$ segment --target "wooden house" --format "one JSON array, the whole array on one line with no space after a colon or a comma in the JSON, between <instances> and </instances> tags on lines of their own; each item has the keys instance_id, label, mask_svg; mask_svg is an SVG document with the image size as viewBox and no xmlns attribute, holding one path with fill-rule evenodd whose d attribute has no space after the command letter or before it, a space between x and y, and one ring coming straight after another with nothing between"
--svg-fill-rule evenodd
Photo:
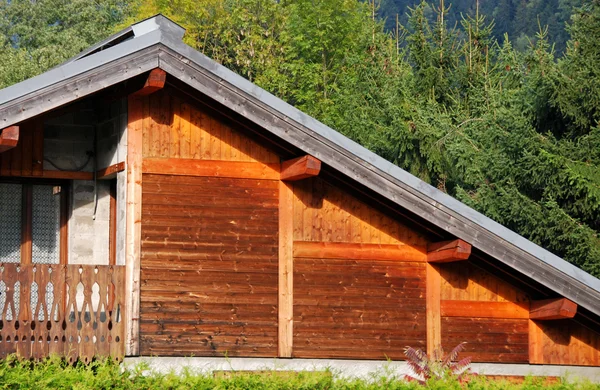
<instances>
[{"instance_id":1,"label":"wooden house","mask_svg":"<svg viewBox=\"0 0 600 390\"><path fill-rule=\"evenodd\" d=\"M475 362L600 366L600 281L381 158L182 43L184 29L160 15L127 28L53 70L0 91L0 353L34 357L57 353L87 361L95 355L132 356L219 356L301 358L402 359L405 345L432 351L442 344L447 350L464 341Z\"/></svg>"}]
</instances>

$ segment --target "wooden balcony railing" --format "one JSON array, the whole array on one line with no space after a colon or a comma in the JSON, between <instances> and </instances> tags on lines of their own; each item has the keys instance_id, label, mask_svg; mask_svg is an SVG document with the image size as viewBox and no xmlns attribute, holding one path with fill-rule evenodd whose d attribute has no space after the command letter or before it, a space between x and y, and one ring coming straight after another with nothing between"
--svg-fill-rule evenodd
<instances>
[{"instance_id":1,"label":"wooden balcony railing","mask_svg":"<svg viewBox=\"0 0 600 390\"><path fill-rule=\"evenodd\" d=\"M56 265L40 264L24 265L9 263L0 263L0 359L14 352L21 357L38 359L53 354L64 355L71 363L78 358L87 363L95 356L110 356L121 360L124 353L124 319L125 311L124 302L125 266L77 265Z\"/></svg>"}]
</instances>

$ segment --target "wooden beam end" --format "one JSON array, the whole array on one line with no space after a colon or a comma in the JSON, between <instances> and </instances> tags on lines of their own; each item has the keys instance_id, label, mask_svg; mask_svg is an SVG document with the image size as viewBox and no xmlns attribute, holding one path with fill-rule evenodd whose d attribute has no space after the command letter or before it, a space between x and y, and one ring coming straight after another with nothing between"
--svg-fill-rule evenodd
<instances>
[{"instance_id":1,"label":"wooden beam end","mask_svg":"<svg viewBox=\"0 0 600 390\"><path fill-rule=\"evenodd\" d=\"M19 126L9 126L11 127L4 128L0 134L0 153L2 153L13 148L17 146L19 139L20 130L19 132Z\"/></svg>"},{"instance_id":2,"label":"wooden beam end","mask_svg":"<svg viewBox=\"0 0 600 390\"><path fill-rule=\"evenodd\" d=\"M458 239L456 240L432 243L428 245L427 261L431 263L443 263L467 260L470 256L472 248L470 244L462 240Z\"/></svg>"},{"instance_id":3,"label":"wooden beam end","mask_svg":"<svg viewBox=\"0 0 600 390\"><path fill-rule=\"evenodd\" d=\"M529 318L535 320L548 320L569 319L574 317L577 312L577 304L565 298L557 298L555 299L550 299L531 302Z\"/></svg>"},{"instance_id":4,"label":"wooden beam end","mask_svg":"<svg viewBox=\"0 0 600 390\"><path fill-rule=\"evenodd\" d=\"M318 176L321 168L321 161L314 157L309 155L301 157L283 162L281 172L281 180L286 181L296 181L311 177Z\"/></svg>"},{"instance_id":5,"label":"wooden beam end","mask_svg":"<svg viewBox=\"0 0 600 390\"><path fill-rule=\"evenodd\" d=\"M131 96L140 97L146 96L155 92L163 88L166 82L166 72L159 68L154 68L150 73L143 87L139 90L133 93Z\"/></svg>"}]
</instances>

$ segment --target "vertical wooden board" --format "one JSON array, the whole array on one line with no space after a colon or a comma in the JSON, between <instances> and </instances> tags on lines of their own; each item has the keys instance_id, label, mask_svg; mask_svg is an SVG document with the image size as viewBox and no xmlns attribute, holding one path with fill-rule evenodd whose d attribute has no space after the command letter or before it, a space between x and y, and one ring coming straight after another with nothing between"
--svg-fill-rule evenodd
<instances>
[{"instance_id":1,"label":"vertical wooden board","mask_svg":"<svg viewBox=\"0 0 600 390\"><path fill-rule=\"evenodd\" d=\"M125 331L126 348L126 355L137 355L139 351L139 323L140 269L142 186L142 130L143 108L140 100L129 97L128 108L128 118L127 173L126 234L126 294L127 298L125 309L128 314Z\"/></svg>"},{"instance_id":2,"label":"vertical wooden board","mask_svg":"<svg viewBox=\"0 0 600 390\"><path fill-rule=\"evenodd\" d=\"M351 242L356 242L354 243L362 242L362 225L360 217L361 210L361 206L360 202L354 199L351 205L351 211L352 215L351 217L352 231L352 235Z\"/></svg>"},{"instance_id":3,"label":"vertical wooden board","mask_svg":"<svg viewBox=\"0 0 600 390\"><path fill-rule=\"evenodd\" d=\"M441 277L437 266L427 263L426 268L426 307L427 329L427 354L431 357L436 349L440 348L441 344L441 292Z\"/></svg>"},{"instance_id":4,"label":"vertical wooden board","mask_svg":"<svg viewBox=\"0 0 600 390\"><path fill-rule=\"evenodd\" d=\"M292 185L284 182L280 182L279 187L279 265L278 330L278 357L291 357L293 348L293 233L293 207L294 197Z\"/></svg>"},{"instance_id":5,"label":"vertical wooden board","mask_svg":"<svg viewBox=\"0 0 600 390\"><path fill-rule=\"evenodd\" d=\"M22 137L19 142L23 144L22 151L22 176L32 176L33 150L33 137L34 121L30 120L25 123L22 128L21 135Z\"/></svg>"},{"instance_id":6,"label":"vertical wooden board","mask_svg":"<svg viewBox=\"0 0 600 390\"><path fill-rule=\"evenodd\" d=\"M221 152L221 141L223 124L214 118L211 117L209 122L210 134L210 159L215 160L219 160Z\"/></svg>"},{"instance_id":7,"label":"vertical wooden board","mask_svg":"<svg viewBox=\"0 0 600 390\"><path fill-rule=\"evenodd\" d=\"M543 358L542 343L542 331L533 319L528 321L529 327L529 336L528 334L529 342L529 364L543 364L544 362Z\"/></svg>"},{"instance_id":8,"label":"vertical wooden board","mask_svg":"<svg viewBox=\"0 0 600 390\"><path fill-rule=\"evenodd\" d=\"M180 156L181 129L181 100L175 96L171 97L172 122L170 128L170 149L169 158L179 158Z\"/></svg>"},{"instance_id":9,"label":"vertical wooden board","mask_svg":"<svg viewBox=\"0 0 600 390\"><path fill-rule=\"evenodd\" d=\"M231 133L231 159L234 161L240 161L241 159L240 144L240 132L235 129L233 129Z\"/></svg>"},{"instance_id":10,"label":"vertical wooden board","mask_svg":"<svg viewBox=\"0 0 600 390\"><path fill-rule=\"evenodd\" d=\"M191 150L192 137L191 132L191 118L190 105L184 102L182 102L180 106L181 107L180 112L180 154L181 158L190 158L194 156Z\"/></svg>"},{"instance_id":11,"label":"vertical wooden board","mask_svg":"<svg viewBox=\"0 0 600 390\"><path fill-rule=\"evenodd\" d=\"M221 129L221 142L220 159L226 161L231 161L231 129L226 125L222 124Z\"/></svg>"},{"instance_id":12,"label":"vertical wooden board","mask_svg":"<svg viewBox=\"0 0 600 390\"><path fill-rule=\"evenodd\" d=\"M312 205L312 195L313 181L306 181L305 186L305 190L302 194L302 205L304 226L303 227L303 241L313 241L314 211Z\"/></svg>"},{"instance_id":13,"label":"vertical wooden board","mask_svg":"<svg viewBox=\"0 0 600 390\"><path fill-rule=\"evenodd\" d=\"M143 157L156 157L153 153L152 143L153 141L153 136L152 132L154 119L150 116L150 103L148 102L152 99L146 96L142 99L142 122L143 144Z\"/></svg>"},{"instance_id":14,"label":"vertical wooden board","mask_svg":"<svg viewBox=\"0 0 600 390\"><path fill-rule=\"evenodd\" d=\"M22 172L22 154L23 142L18 142L17 146L4 153L10 153L11 159L11 176L21 176Z\"/></svg>"},{"instance_id":15,"label":"vertical wooden board","mask_svg":"<svg viewBox=\"0 0 600 390\"><path fill-rule=\"evenodd\" d=\"M311 180L307 182L312 183L312 191L310 194L311 201L311 205L313 210L312 217L313 221L312 226L307 228L312 228L312 239L315 241L323 241L323 216L322 212L323 196L323 182L320 180Z\"/></svg>"},{"instance_id":16,"label":"vertical wooden board","mask_svg":"<svg viewBox=\"0 0 600 390\"><path fill-rule=\"evenodd\" d=\"M371 217L369 208L365 204L361 204L360 212L361 224L362 229L361 230L361 236L362 242L372 243L371 236L370 221L370 217Z\"/></svg>"},{"instance_id":17,"label":"vertical wooden board","mask_svg":"<svg viewBox=\"0 0 600 390\"><path fill-rule=\"evenodd\" d=\"M170 95L163 90L149 96L157 95L159 105L157 108L157 113L152 115L158 115L158 122L160 138L160 151L158 157L170 157L172 127L174 119L171 106L172 104L172 100Z\"/></svg>"},{"instance_id":18,"label":"vertical wooden board","mask_svg":"<svg viewBox=\"0 0 600 390\"><path fill-rule=\"evenodd\" d=\"M32 152L32 176L41 176L43 168L43 161L44 125L42 117L34 119L33 129Z\"/></svg>"},{"instance_id":19,"label":"vertical wooden board","mask_svg":"<svg viewBox=\"0 0 600 390\"><path fill-rule=\"evenodd\" d=\"M9 151L2 153L0 153L0 158L1 162L0 167L0 176L10 176L11 174L11 156L10 149Z\"/></svg>"},{"instance_id":20,"label":"vertical wooden board","mask_svg":"<svg viewBox=\"0 0 600 390\"><path fill-rule=\"evenodd\" d=\"M303 229L304 225L303 216L303 211L302 194L304 190L304 186L306 181L300 181L293 183L294 200L293 211L294 215L293 220L294 227L293 229L294 237L294 241L299 241L303 240Z\"/></svg>"},{"instance_id":21,"label":"vertical wooden board","mask_svg":"<svg viewBox=\"0 0 600 390\"><path fill-rule=\"evenodd\" d=\"M190 158L195 159L200 159L202 154L201 125L198 111L193 106L189 105L188 109L190 114Z\"/></svg>"}]
</instances>

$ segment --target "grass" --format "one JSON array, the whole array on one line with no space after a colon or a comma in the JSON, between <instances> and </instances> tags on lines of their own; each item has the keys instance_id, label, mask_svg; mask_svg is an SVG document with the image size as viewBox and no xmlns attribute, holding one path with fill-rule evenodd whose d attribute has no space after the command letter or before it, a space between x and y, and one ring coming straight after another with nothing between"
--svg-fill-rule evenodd
<instances>
[{"instance_id":1,"label":"grass","mask_svg":"<svg viewBox=\"0 0 600 390\"><path fill-rule=\"evenodd\" d=\"M264 371L252 373L248 372L239 372L234 375L198 375L185 371L181 375L148 373L147 367L139 366L131 370L126 370L111 360L100 360L87 365L81 364L69 365L59 358L50 358L37 363L19 360L13 357L0 361L0 389L214 389L283 390L290 389L364 390L387 389L392 390L425 388L415 383L408 383L392 376L382 376L369 380L347 379L337 378L329 372L301 372L297 374L282 375ZM549 384L542 378L528 378L521 384L516 384L505 381L491 380L481 377L474 377L467 383L460 383L454 379L427 382L427 388L434 389L510 390L517 389L527 390L542 388L560 390L577 390L600 389L600 385L583 382L571 382L561 381Z\"/></svg>"}]
</instances>

